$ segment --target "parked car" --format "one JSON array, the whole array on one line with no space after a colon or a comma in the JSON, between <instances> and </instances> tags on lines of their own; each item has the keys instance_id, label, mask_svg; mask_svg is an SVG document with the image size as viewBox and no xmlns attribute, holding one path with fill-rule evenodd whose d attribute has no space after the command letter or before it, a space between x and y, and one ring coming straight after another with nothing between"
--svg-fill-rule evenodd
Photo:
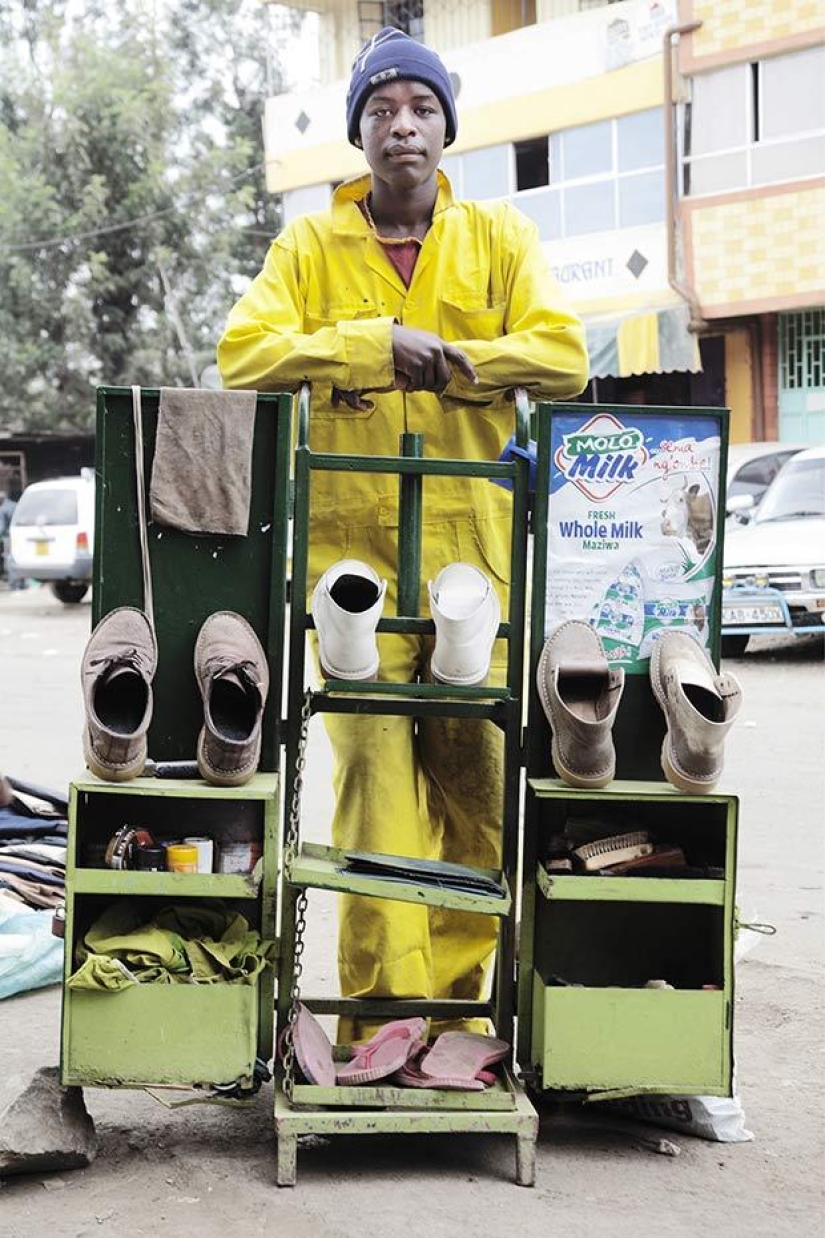
<instances>
[{"instance_id":1,"label":"parked car","mask_svg":"<svg viewBox=\"0 0 825 1238\"><path fill-rule=\"evenodd\" d=\"M723 576L722 637L723 653L735 656L744 652L750 635L819 632L825 631L825 446L800 450L780 469L750 521L726 533Z\"/></svg>"},{"instance_id":2,"label":"parked car","mask_svg":"<svg viewBox=\"0 0 825 1238\"><path fill-rule=\"evenodd\" d=\"M727 528L733 527L736 522L735 517L740 513L751 511L759 505L768 487L785 463L803 448L805 444L793 444L774 442L733 443L728 450L726 493L728 521ZM750 501L743 496L752 496Z\"/></svg>"},{"instance_id":3,"label":"parked car","mask_svg":"<svg viewBox=\"0 0 825 1238\"><path fill-rule=\"evenodd\" d=\"M49 583L56 597L65 604L79 603L86 594L92 580L95 496L94 474L89 468L77 476L32 483L24 490L13 515L8 538L7 570L10 583L27 580Z\"/></svg>"}]
</instances>

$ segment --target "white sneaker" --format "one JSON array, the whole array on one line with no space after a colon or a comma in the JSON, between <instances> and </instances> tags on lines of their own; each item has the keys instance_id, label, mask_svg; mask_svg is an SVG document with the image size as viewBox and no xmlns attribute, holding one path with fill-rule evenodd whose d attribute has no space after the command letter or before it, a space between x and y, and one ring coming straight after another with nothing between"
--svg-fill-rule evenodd
<instances>
[{"instance_id":1,"label":"white sneaker","mask_svg":"<svg viewBox=\"0 0 825 1238\"><path fill-rule=\"evenodd\" d=\"M355 559L345 559L336 563L324 573L313 592L311 610L319 641L319 655L322 668L330 678L346 680L373 680L378 674L379 658L375 633L382 613L387 584L386 580L381 580L369 565Z\"/></svg>"},{"instance_id":2,"label":"white sneaker","mask_svg":"<svg viewBox=\"0 0 825 1238\"><path fill-rule=\"evenodd\" d=\"M454 563L443 569L434 582L428 582L431 611L436 628L436 643L431 664L433 676L444 683L470 686L483 683L489 672L492 649L500 622L500 602L490 580L480 569L466 563Z\"/></svg>"}]
</instances>

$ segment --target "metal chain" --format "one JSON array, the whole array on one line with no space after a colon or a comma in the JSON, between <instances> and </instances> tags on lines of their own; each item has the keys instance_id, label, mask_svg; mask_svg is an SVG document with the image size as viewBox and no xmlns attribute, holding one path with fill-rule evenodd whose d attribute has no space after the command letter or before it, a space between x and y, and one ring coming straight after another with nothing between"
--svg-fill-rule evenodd
<instances>
[{"instance_id":1,"label":"metal chain","mask_svg":"<svg viewBox=\"0 0 825 1238\"><path fill-rule=\"evenodd\" d=\"M292 981L290 991L291 1004L283 1040L284 1091L287 1097L292 1101L295 1079L295 1054L294 1031L300 1008L300 985L302 973L302 958L305 947L304 937L306 926L307 890L302 888L295 903L295 934L294 939Z\"/></svg>"},{"instance_id":2,"label":"metal chain","mask_svg":"<svg viewBox=\"0 0 825 1238\"><path fill-rule=\"evenodd\" d=\"M312 696L311 691L307 690L304 697L301 713L301 722L289 818L285 842L284 861L287 879L290 870L297 856L299 841L300 811L304 772L306 765L306 751L308 740L308 731L312 713L311 704Z\"/></svg>"},{"instance_id":3,"label":"metal chain","mask_svg":"<svg viewBox=\"0 0 825 1238\"><path fill-rule=\"evenodd\" d=\"M300 985L302 973L302 957L305 949L306 911L308 899L306 888L301 888L295 903L295 911L292 978L290 993L291 1003L283 1039L283 1083L285 1095L291 1102L295 1083L295 1054L294 1031L300 1008ZM288 881L291 870L298 853L301 800L307 748L309 723L311 719L311 691L305 693L301 714L301 723L288 825L286 834L284 860L285 876Z\"/></svg>"}]
</instances>

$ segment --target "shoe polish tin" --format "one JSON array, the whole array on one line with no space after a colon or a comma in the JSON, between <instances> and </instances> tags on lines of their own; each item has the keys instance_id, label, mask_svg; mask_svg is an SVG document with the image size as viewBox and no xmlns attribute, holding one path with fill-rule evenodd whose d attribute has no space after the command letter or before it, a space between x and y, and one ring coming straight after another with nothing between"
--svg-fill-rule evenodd
<instances>
[{"instance_id":1,"label":"shoe polish tin","mask_svg":"<svg viewBox=\"0 0 825 1238\"><path fill-rule=\"evenodd\" d=\"M167 867L169 871L187 873L198 873L198 852L196 847L191 844L180 843L167 846L166 851Z\"/></svg>"},{"instance_id":2,"label":"shoe polish tin","mask_svg":"<svg viewBox=\"0 0 825 1238\"><path fill-rule=\"evenodd\" d=\"M146 871L161 872L166 870L166 857L165 848L158 846L152 847L140 847L133 849L134 868L139 871Z\"/></svg>"}]
</instances>

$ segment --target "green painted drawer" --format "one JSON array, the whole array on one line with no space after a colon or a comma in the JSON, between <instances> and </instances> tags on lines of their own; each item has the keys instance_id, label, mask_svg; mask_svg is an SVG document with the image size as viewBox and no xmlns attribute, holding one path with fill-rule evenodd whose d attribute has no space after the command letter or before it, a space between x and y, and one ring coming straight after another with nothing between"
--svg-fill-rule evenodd
<instances>
[{"instance_id":1,"label":"green painted drawer","mask_svg":"<svg viewBox=\"0 0 825 1238\"><path fill-rule=\"evenodd\" d=\"M731 1090L731 1035L729 1003L724 991L599 988L547 986L536 972L533 976L532 1065L541 1070L544 1089L596 1092L615 1089L692 1094L729 1095Z\"/></svg>"},{"instance_id":2,"label":"green painted drawer","mask_svg":"<svg viewBox=\"0 0 825 1238\"><path fill-rule=\"evenodd\" d=\"M252 1074L256 1053L259 992L257 985L237 984L192 985L156 985L146 984L117 993L97 993L64 989L62 1079L65 1085L112 1086L138 1086L168 1083L226 1083Z\"/></svg>"}]
</instances>

